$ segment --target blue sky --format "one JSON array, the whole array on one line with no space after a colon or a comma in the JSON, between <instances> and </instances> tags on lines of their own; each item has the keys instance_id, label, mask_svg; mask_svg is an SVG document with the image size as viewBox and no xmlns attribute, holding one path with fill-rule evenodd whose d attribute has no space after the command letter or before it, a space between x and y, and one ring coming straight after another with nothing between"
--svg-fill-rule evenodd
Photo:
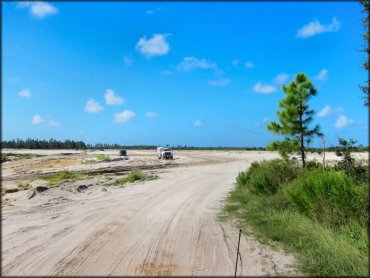
<instances>
[{"instance_id":1,"label":"blue sky","mask_svg":"<svg viewBox=\"0 0 370 278\"><path fill-rule=\"evenodd\" d=\"M365 55L358 51L363 45L362 8L357 2L236 2L232 3L214 2L153 2L149 3L129 2L34 2L30 3L2 2L2 132L4 141L15 138L64 139L82 140L88 143L115 143L129 145L246 146L264 146L277 137L266 130L267 122L275 120L278 102L284 95L281 89L282 83L287 84L299 72L307 73L319 93L308 102L316 112L314 123L319 123L326 136L327 145L336 145L338 136L357 139L360 144L368 145L368 110L364 106L359 85L365 82L367 73L360 68Z\"/></svg>"}]
</instances>

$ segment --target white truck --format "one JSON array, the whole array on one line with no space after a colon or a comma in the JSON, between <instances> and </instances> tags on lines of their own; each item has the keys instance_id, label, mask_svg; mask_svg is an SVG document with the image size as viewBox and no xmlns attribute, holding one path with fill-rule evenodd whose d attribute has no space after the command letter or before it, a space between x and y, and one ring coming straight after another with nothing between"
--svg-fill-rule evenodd
<instances>
[{"instance_id":1,"label":"white truck","mask_svg":"<svg viewBox=\"0 0 370 278\"><path fill-rule=\"evenodd\" d=\"M173 154L171 149L169 148L161 147L157 147L157 151L158 159L173 159Z\"/></svg>"}]
</instances>

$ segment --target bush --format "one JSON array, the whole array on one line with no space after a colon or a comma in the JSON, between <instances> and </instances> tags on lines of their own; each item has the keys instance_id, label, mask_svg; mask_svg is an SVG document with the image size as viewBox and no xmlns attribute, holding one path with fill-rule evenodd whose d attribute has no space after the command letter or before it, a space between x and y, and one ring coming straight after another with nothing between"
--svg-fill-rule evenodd
<instances>
[{"instance_id":1,"label":"bush","mask_svg":"<svg viewBox=\"0 0 370 278\"><path fill-rule=\"evenodd\" d=\"M365 184L358 188L351 177L342 172L339 172L333 169L316 169L306 172L295 180L283 190L289 200L293 203L296 209L307 216L325 225L336 227L347 224L350 219L355 219L361 222L365 225L363 217L367 210L367 199L365 192Z\"/></svg>"},{"instance_id":2,"label":"bush","mask_svg":"<svg viewBox=\"0 0 370 278\"><path fill-rule=\"evenodd\" d=\"M238 184L242 185L246 185L250 191L256 194L266 194L268 195L276 193L282 185L287 183L291 181L296 178L300 171L298 164L290 161L280 160L282 159L275 159L277 160L265 161L258 163L253 163L247 172L243 174L239 173L237 180Z\"/></svg>"},{"instance_id":3,"label":"bush","mask_svg":"<svg viewBox=\"0 0 370 278\"><path fill-rule=\"evenodd\" d=\"M97 154L97 159L101 161L110 161L110 157L108 156L103 155L105 154L99 154L98 156Z\"/></svg>"},{"instance_id":4,"label":"bush","mask_svg":"<svg viewBox=\"0 0 370 278\"><path fill-rule=\"evenodd\" d=\"M129 175L123 178L119 179L118 178L115 182L116 185L122 185L128 183L132 183L138 180L142 180L146 179L146 178L145 174L138 170L134 170L130 172Z\"/></svg>"}]
</instances>

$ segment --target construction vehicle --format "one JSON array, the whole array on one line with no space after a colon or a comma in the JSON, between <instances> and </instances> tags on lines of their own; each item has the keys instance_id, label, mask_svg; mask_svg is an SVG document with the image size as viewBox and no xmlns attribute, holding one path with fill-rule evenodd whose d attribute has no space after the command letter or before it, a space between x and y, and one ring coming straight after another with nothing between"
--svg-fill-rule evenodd
<instances>
[{"instance_id":1,"label":"construction vehicle","mask_svg":"<svg viewBox=\"0 0 370 278\"><path fill-rule=\"evenodd\" d=\"M173 159L173 153L171 149L169 148L162 147L158 147L157 149L158 159Z\"/></svg>"}]
</instances>

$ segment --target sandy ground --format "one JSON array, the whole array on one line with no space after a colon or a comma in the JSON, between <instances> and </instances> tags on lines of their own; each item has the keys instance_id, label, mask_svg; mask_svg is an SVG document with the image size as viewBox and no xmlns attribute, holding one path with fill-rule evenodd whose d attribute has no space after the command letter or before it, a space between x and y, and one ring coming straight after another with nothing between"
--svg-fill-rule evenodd
<instances>
[{"instance_id":1,"label":"sandy ground","mask_svg":"<svg viewBox=\"0 0 370 278\"><path fill-rule=\"evenodd\" d=\"M278 157L277 153L252 151L178 151L174 153L174 160L163 161L157 159L155 151L128 151L129 159L88 164L82 162L94 159L99 152L119 160L118 150L91 152L66 150L30 151L10 151L41 156L2 163L2 186L11 187L27 181L32 187L28 190L5 194L2 199L2 275L9 275L186 275L234 275L238 234L238 230L231 224L217 221L217 215L228 192L233 188L236 175L253 161ZM295 257L262 245L252 237L243 234L240 245L240 257L237 275L297 275ZM89 173L89 179L65 183L40 193L29 199L30 190L43 183L38 175L63 170ZM160 179L134 183L123 186L104 186L133 169L140 169L149 174L158 175ZM79 185L86 185L87 189L82 191L76 190ZM336 159L335 154L327 154L327 159ZM366 158L368 154L359 154Z\"/></svg>"}]
</instances>

